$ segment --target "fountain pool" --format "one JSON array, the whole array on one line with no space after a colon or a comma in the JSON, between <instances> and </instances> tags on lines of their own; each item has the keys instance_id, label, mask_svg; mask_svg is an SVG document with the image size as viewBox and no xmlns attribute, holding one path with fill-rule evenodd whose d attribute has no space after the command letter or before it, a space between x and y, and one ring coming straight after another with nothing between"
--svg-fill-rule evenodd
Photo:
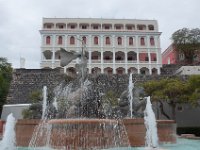
<instances>
[{"instance_id":1,"label":"fountain pool","mask_svg":"<svg viewBox=\"0 0 200 150\"><path fill-rule=\"evenodd\" d=\"M185 139L179 138L178 139L176 144L166 144L160 145L160 150L199 150L200 148L200 140ZM141 147L133 147L131 148L112 148L107 150L148 150L147 148ZM23 147L19 147L18 150L32 150L29 148L30 149ZM46 150L43 148L39 148L37 149L33 149L36 150ZM159 150L159 148L157 149L153 149L155 150Z\"/></svg>"}]
</instances>

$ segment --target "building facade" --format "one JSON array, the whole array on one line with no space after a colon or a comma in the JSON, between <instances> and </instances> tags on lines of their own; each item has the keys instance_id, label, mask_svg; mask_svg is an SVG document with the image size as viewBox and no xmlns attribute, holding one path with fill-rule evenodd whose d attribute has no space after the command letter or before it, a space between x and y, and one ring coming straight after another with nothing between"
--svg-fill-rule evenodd
<instances>
[{"instance_id":1,"label":"building facade","mask_svg":"<svg viewBox=\"0 0 200 150\"><path fill-rule=\"evenodd\" d=\"M177 50L174 44L171 44L162 54L162 64L172 64L187 65L199 65L200 63L200 54L198 50L194 52L193 57L193 58L192 62L188 62L186 58L185 59L185 55L184 53Z\"/></svg>"},{"instance_id":2,"label":"building facade","mask_svg":"<svg viewBox=\"0 0 200 150\"><path fill-rule=\"evenodd\" d=\"M162 54L162 64L177 64L177 53L174 46L173 45L172 43Z\"/></svg>"},{"instance_id":3,"label":"building facade","mask_svg":"<svg viewBox=\"0 0 200 150\"><path fill-rule=\"evenodd\" d=\"M84 41L86 49L88 52L88 69L89 73L125 74L126 73L132 72L136 74L160 74L160 69L162 66L160 42L160 38L161 32L158 31L158 24L156 20L144 20L128 19L124 19L80 18L43 18L42 30L40 30L41 38L41 62L40 64L41 68L56 68L60 67L60 49L61 47L67 50L80 51L82 48L82 41ZM78 60L74 60L68 65L63 68L65 72L75 72L75 65Z\"/></svg>"}]
</instances>

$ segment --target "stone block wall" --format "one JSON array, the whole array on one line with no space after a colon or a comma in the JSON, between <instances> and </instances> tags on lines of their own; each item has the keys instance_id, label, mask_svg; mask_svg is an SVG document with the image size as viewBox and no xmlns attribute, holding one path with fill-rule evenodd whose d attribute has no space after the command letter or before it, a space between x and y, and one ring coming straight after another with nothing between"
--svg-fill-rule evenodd
<instances>
[{"instance_id":1,"label":"stone block wall","mask_svg":"<svg viewBox=\"0 0 200 150\"><path fill-rule=\"evenodd\" d=\"M61 74L59 70L45 69L15 69L13 73L13 78L11 84L11 85L8 96L7 97L7 104L22 104L31 103L30 99L29 98L31 92L37 90L42 90L43 86L47 86L50 89L54 88L57 85L64 79L64 74Z\"/></svg>"},{"instance_id":2,"label":"stone block wall","mask_svg":"<svg viewBox=\"0 0 200 150\"><path fill-rule=\"evenodd\" d=\"M63 81L65 80L66 75L62 73L61 72L60 70L56 69L15 69L13 73L13 78L7 99L7 104L22 104L31 103L30 99L29 98L31 92L36 90L40 90L42 91L43 86L47 86L48 90L52 92L53 89ZM97 75L89 75L88 79L92 81L94 85L100 92L104 93L110 90L112 90L119 95L125 90L128 88L129 75L128 74L120 75L110 75L101 74ZM162 72L163 75L136 75L138 74L133 75L133 81L137 80L136 84L142 82L144 82L150 80L158 80L162 78L171 77L170 73L166 73L166 75L165 76Z\"/></svg>"}]
</instances>

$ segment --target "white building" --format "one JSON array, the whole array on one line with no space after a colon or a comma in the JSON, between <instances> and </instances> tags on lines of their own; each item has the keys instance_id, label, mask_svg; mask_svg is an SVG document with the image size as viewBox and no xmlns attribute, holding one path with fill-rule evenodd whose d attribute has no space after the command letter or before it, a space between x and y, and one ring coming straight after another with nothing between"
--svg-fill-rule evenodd
<instances>
[{"instance_id":1,"label":"white building","mask_svg":"<svg viewBox=\"0 0 200 150\"><path fill-rule=\"evenodd\" d=\"M42 42L41 45L41 68L56 68L60 67L60 49L61 47L67 50L81 51L82 45L81 40L83 39L86 45L86 48L88 52L88 67L89 73L106 73L110 74L112 73L117 74L115 73L122 74L131 72L139 74L160 74L160 69L162 65L161 54L160 42L160 38L161 32L158 31L158 25L156 20L147 20L125 19L119 19L75 18L43 18L42 30L40 30ZM75 71L76 59L67 66L63 68L65 72L71 71Z\"/></svg>"},{"instance_id":2,"label":"white building","mask_svg":"<svg viewBox=\"0 0 200 150\"><path fill-rule=\"evenodd\" d=\"M175 73L175 74L182 75L200 75L200 66L181 66Z\"/></svg>"}]
</instances>

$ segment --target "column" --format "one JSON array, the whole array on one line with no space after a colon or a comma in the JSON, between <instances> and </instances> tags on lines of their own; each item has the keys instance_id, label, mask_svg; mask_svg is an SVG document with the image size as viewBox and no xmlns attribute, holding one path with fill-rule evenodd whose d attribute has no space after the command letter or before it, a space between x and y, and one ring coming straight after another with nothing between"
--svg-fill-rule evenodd
<instances>
[{"instance_id":1,"label":"column","mask_svg":"<svg viewBox=\"0 0 200 150\"><path fill-rule=\"evenodd\" d=\"M89 69L89 74L93 73L90 71L92 70L90 66Z\"/></svg>"},{"instance_id":2,"label":"column","mask_svg":"<svg viewBox=\"0 0 200 150\"><path fill-rule=\"evenodd\" d=\"M125 34L124 38L124 42L125 54L125 73L127 74L128 73L127 64L127 36Z\"/></svg>"},{"instance_id":3,"label":"column","mask_svg":"<svg viewBox=\"0 0 200 150\"><path fill-rule=\"evenodd\" d=\"M44 47L43 49L44 45L45 41L44 43L45 36L43 34L41 40L41 46L42 44L41 49L41 63L45 60L44 57L44 53L43 55ZM41 65L40 66L41 68Z\"/></svg>"},{"instance_id":4,"label":"column","mask_svg":"<svg viewBox=\"0 0 200 150\"><path fill-rule=\"evenodd\" d=\"M67 35L64 35L63 41L64 43L64 47L66 50L68 40L67 39Z\"/></svg>"},{"instance_id":5,"label":"column","mask_svg":"<svg viewBox=\"0 0 200 150\"><path fill-rule=\"evenodd\" d=\"M157 67L158 75L162 74L161 73L160 68L160 66Z\"/></svg>"},{"instance_id":6,"label":"column","mask_svg":"<svg viewBox=\"0 0 200 150\"><path fill-rule=\"evenodd\" d=\"M114 47L112 53L113 51L113 73L116 74L116 70L115 57L115 50Z\"/></svg>"},{"instance_id":7,"label":"column","mask_svg":"<svg viewBox=\"0 0 200 150\"><path fill-rule=\"evenodd\" d=\"M56 36L54 34L52 37L52 47L53 47L52 51L53 49L52 54L53 52L52 59L52 69L56 68L55 67L54 63L55 65L55 50Z\"/></svg>"},{"instance_id":8,"label":"column","mask_svg":"<svg viewBox=\"0 0 200 150\"><path fill-rule=\"evenodd\" d=\"M104 59L103 54L103 35L100 36L101 40L101 46L100 44L101 52L101 73L104 73L104 68L103 63L104 65L103 57Z\"/></svg>"},{"instance_id":9,"label":"column","mask_svg":"<svg viewBox=\"0 0 200 150\"><path fill-rule=\"evenodd\" d=\"M92 62L91 61L91 50L89 50L89 66L90 66Z\"/></svg>"},{"instance_id":10,"label":"column","mask_svg":"<svg viewBox=\"0 0 200 150\"><path fill-rule=\"evenodd\" d=\"M128 73L127 60L127 51L125 51L125 73L127 74Z\"/></svg>"},{"instance_id":11,"label":"column","mask_svg":"<svg viewBox=\"0 0 200 150\"><path fill-rule=\"evenodd\" d=\"M137 73L140 74L140 72L139 63L137 66Z\"/></svg>"},{"instance_id":12,"label":"column","mask_svg":"<svg viewBox=\"0 0 200 150\"><path fill-rule=\"evenodd\" d=\"M112 45L113 49L112 47L113 57L113 74L116 74L116 70L115 61L115 35L112 35Z\"/></svg>"},{"instance_id":13,"label":"column","mask_svg":"<svg viewBox=\"0 0 200 150\"><path fill-rule=\"evenodd\" d=\"M136 45L137 57L137 73L140 74L140 66L139 63L140 65L139 56L139 47L138 40L139 42L138 38L139 38L137 34L135 37L136 39L136 43L135 41Z\"/></svg>"},{"instance_id":14,"label":"column","mask_svg":"<svg viewBox=\"0 0 200 150\"><path fill-rule=\"evenodd\" d=\"M136 42L135 41L136 45L137 57L137 64L139 64L139 51L138 46L139 48L138 44L139 46L138 41L138 36L135 36Z\"/></svg>"}]
</instances>

